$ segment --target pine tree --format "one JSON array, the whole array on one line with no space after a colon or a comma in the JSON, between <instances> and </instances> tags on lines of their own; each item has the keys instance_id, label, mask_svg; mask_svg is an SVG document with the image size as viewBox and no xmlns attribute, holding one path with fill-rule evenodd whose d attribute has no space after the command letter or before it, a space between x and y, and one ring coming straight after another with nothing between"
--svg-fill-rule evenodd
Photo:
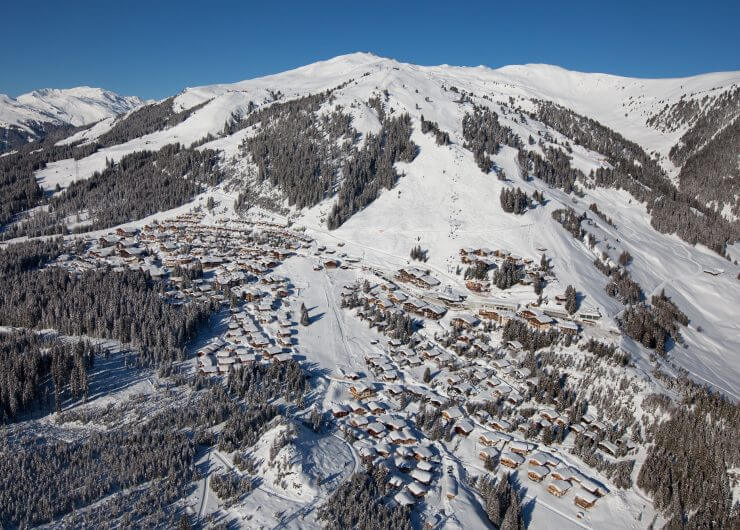
<instances>
[{"instance_id":1,"label":"pine tree","mask_svg":"<svg viewBox=\"0 0 740 530\"><path fill-rule=\"evenodd\" d=\"M572 285L568 285L565 294L566 298L565 307L566 311L571 315L577 311L578 307L577 293L575 289Z\"/></svg>"},{"instance_id":2,"label":"pine tree","mask_svg":"<svg viewBox=\"0 0 740 530\"><path fill-rule=\"evenodd\" d=\"M300 324L303 326L307 326L310 324L310 320L308 310L304 307L306 306L302 305L301 310Z\"/></svg>"}]
</instances>

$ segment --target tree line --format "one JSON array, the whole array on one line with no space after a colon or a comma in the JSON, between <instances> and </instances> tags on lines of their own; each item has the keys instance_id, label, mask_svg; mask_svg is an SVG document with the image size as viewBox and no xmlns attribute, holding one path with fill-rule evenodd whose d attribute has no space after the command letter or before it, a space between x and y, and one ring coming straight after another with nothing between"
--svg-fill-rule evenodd
<instances>
[{"instance_id":1,"label":"tree line","mask_svg":"<svg viewBox=\"0 0 740 530\"><path fill-rule=\"evenodd\" d=\"M69 232L67 224L79 214L86 214L87 218L80 226L72 231L85 231L107 228L174 208L190 201L208 185L213 186L221 181L224 173L218 168L219 152L207 149L203 150L187 149L178 144L170 144L157 151L138 151L125 156L117 163L110 161L102 172L95 172L89 179L73 182L63 192L52 197L48 202L48 211L35 213L30 219L14 226L8 233L14 237L21 235L35 236Z\"/></svg>"}]
</instances>

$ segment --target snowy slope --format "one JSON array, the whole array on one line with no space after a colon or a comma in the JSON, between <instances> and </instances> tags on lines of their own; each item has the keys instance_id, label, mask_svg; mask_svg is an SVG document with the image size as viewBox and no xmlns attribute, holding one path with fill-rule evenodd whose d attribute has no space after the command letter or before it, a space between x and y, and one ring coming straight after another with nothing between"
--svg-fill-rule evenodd
<instances>
[{"instance_id":1,"label":"snowy slope","mask_svg":"<svg viewBox=\"0 0 740 530\"><path fill-rule=\"evenodd\" d=\"M553 210L569 206L582 213L593 202L616 222L613 228L592 215L595 225L589 229L600 241L597 251L607 250L613 260L625 249L635 257L630 272L648 296L664 288L692 321L682 332L687 346L672 348L672 359L700 380L711 384L740 399L740 327L734 317L739 299L738 267L701 247L692 247L674 236L661 234L652 229L646 209L625 193L612 190L586 190L586 197L576 200L535 180L528 183L521 178L514 149L504 148L493 160L511 180L505 183L479 171L471 153L462 147L461 119L473 106L458 101L463 90L477 105L488 106L499 114L500 121L522 137L541 138L545 132L562 141L562 135L533 120L518 121L511 108L534 109L534 100L548 99L605 124L650 151L666 154L682 134L681 127L667 132L647 125L646 120L672 101L721 92L740 84L740 72L719 73L679 79L644 80L575 72L547 65L510 66L494 70L486 67L417 66L358 52L282 73L237 83L188 88L175 98L176 111L209 102L180 124L100 151L80 161L68 160L53 163L36 175L45 188L88 177L104 167L106 159L118 160L129 153L144 149L157 149L173 141L188 145L211 133L218 138L203 146L224 151L227 166L247 178L251 163L239 155L238 144L254 130L244 129L231 136L219 136L231 114L245 114L251 102L258 107L342 86L333 92L334 99L322 111L340 106L353 117L352 126L363 134L377 131L381 124L365 103L372 96L384 96L388 111L411 114L414 130L412 139L420 148L419 156L410 164L397 164L404 175L394 189L386 192L334 232L328 232L324 220L334 200L328 199L310 210L293 213L318 239L345 241L353 254L364 255L366 261L399 266L407 261L410 248L419 242L432 256L427 266L445 283L461 290L462 280L454 274L459 249L467 245L500 248L537 260L545 247L560 281L547 287L546 295L560 294L570 283L578 288L588 306L600 308L611 328L623 306L603 291L607 280L593 265L594 251L577 241L550 218ZM549 203L520 217L504 213L498 203L502 186L544 191ZM575 145L571 164L586 173L605 164L604 156ZM436 146L433 136L421 134L419 124L421 114L450 134L452 146ZM647 359L649 351L623 338L622 346L638 358ZM111 120L84 134L87 141L109 129ZM231 204L237 193L232 189L225 204ZM703 271L725 271L714 277Z\"/></svg>"},{"instance_id":2,"label":"snowy slope","mask_svg":"<svg viewBox=\"0 0 740 530\"><path fill-rule=\"evenodd\" d=\"M5 95L0 95L0 126L6 127L13 126L27 130L30 122L61 124L67 124L78 126L94 122L126 112L142 104L142 100L134 96L122 96L105 89L83 86L69 89L43 89L20 95L15 99Z\"/></svg>"}]
</instances>

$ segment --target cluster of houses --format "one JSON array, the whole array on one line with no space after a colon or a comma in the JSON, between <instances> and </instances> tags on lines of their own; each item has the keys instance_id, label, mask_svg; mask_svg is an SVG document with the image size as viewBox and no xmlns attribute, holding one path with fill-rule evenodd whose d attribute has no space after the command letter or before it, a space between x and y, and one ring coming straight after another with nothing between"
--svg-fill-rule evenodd
<instances>
[{"instance_id":1,"label":"cluster of houses","mask_svg":"<svg viewBox=\"0 0 740 530\"><path fill-rule=\"evenodd\" d=\"M152 277L166 280L169 288L167 295L173 302L216 300L227 303L232 295L248 301L262 295L258 289L250 288L249 284L260 283L270 295L283 298L290 294L286 280L270 275L271 271L302 248L307 248L312 240L300 234L269 223L260 228L234 219L218 225L205 225L201 223L203 214L187 213L170 220L154 221L139 228L117 228L115 233L104 235L90 242L86 255L67 264L68 268L87 268L105 266L118 270L128 268L146 270Z\"/></svg>"},{"instance_id":2,"label":"cluster of houses","mask_svg":"<svg viewBox=\"0 0 740 530\"><path fill-rule=\"evenodd\" d=\"M227 374L235 369L250 365L256 362L286 362L293 359L292 349L294 345L292 337L294 323L288 310L274 311L272 305L262 302L248 305L245 309L234 308L228 325L228 330L223 337L218 337L198 351L198 368L201 373L211 375L220 375ZM271 336L264 326L275 321L275 336ZM248 312L249 308L255 312Z\"/></svg>"},{"instance_id":3,"label":"cluster of houses","mask_svg":"<svg viewBox=\"0 0 740 530\"><path fill-rule=\"evenodd\" d=\"M293 358L295 325L288 307L288 298L294 293L289 279L273 273L273 269L301 249L309 247L312 240L281 226L269 223L249 223L231 219L217 225L202 225L203 214L188 213L169 220L152 222L140 228L117 228L114 232L89 241L85 255L65 258L62 265L71 270L111 267L115 270L140 269L165 282L166 288L162 296L173 304L191 301L216 301L224 304L238 302L232 307L227 332L198 351L198 370L203 374L222 375L255 362L284 362Z\"/></svg>"},{"instance_id":4,"label":"cluster of houses","mask_svg":"<svg viewBox=\"0 0 740 530\"><path fill-rule=\"evenodd\" d=\"M430 289L439 286L440 284L439 280L429 274L429 271L425 271L421 269L413 267L399 269L396 275L396 279L401 282L410 283L422 288Z\"/></svg>"},{"instance_id":5,"label":"cluster of houses","mask_svg":"<svg viewBox=\"0 0 740 530\"><path fill-rule=\"evenodd\" d=\"M400 410L395 399L402 391L399 387L390 385L380 392L374 384L354 381L349 388L351 399L343 403L332 404L331 413L337 421L340 429L354 437L358 441L355 446L363 460L386 467L388 471L388 483L397 490L394 496L395 501L402 505L412 505L425 496L433 485L440 477L440 456L433 444L424 439L424 434L417 430L413 421L407 412ZM450 485L450 478L445 479L447 491L457 493Z\"/></svg>"},{"instance_id":6,"label":"cluster of houses","mask_svg":"<svg viewBox=\"0 0 740 530\"><path fill-rule=\"evenodd\" d=\"M442 305L427 303L405 292L396 284L392 282L386 282L375 286L366 292L360 289L358 284L345 285L341 292L343 298L359 297L361 303L367 302L367 305L374 308L381 313L381 317L371 321L371 317L368 313L361 309L357 313L358 318L370 321L372 327L376 327L383 332L388 317L395 315L403 315L407 314L434 320L438 320L444 317L448 310Z\"/></svg>"},{"instance_id":7,"label":"cluster of houses","mask_svg":"<svg viewBox=\"0 0 740 530\"><path fill-rule=\"evenodd\" d=\"M480 409L469 417L461 406L449 406L451 399L459 403L502 400L513 407L522 405L531 387L537 387L539 380L517 360L516 352L523 347L514 340L505 345L492 345L482 332L486 320L502 325L515 318L538 330L554 329L577 336L581 324L598 321L599 311L583 309L573 318L563 310L564 297L556 297L552 303L521 305L508 300L488 300L475 314L465 312L465 293L439 292L440 282L425 270L408 266L373 287L353 283L342 288L341 297L360 301L355 314L381 332L388 331L393 317L411 315L433 321L446 320L454 331L451 343L413 333L407 340L391 339L364 358L374 382L365 381L362 374L341 372L348 385L349 399L330 408L340 428L357 440L356 448L363 459L387 467L396 503L414 505L438 484L449 499L458 495L455 475L442 471L440 452L415 425L413 414L400 406L402 395L441 409L441 416L458 436L477 441L478 459L525 472L531 481L546 483L549 494L559 497L572 493L575 504L583 508L592 508L606 489L535 444L521 439L534 421L540 429L556 426L595 440L599 451L616 458L632 443L626 439L613 442L603 439L609 427L597 418L587 415L572 425L567 417L547 408L528 418L494 417ZM210 375L225 375L254 363L279 363L294 359L295 328L288 301L293 293L290 281L272 271L285 260L311 245L312 239L273 223L247 223L236 220L213 226L202 225L202 214L193 213L134 229L119 229L92 242L84 258L70 261L69 267L105 266L139 268L165 280L168 288L164 295L174 303L198 300L238 301L231 310L226 332L198 351L198 371ZM464 248L459 251L462 263L493 269L505 260L525 269L525 279L538 272L532 261L500 250ZM319 245L317 268L344 268L358 260ZM467 286L471 291L488 292L486 283L471 279ZM426 367L435 368L432 380L420 385L419 376ZM463 354L475 352L476 363L464 361Z\"/></svg>"}]
</instances>

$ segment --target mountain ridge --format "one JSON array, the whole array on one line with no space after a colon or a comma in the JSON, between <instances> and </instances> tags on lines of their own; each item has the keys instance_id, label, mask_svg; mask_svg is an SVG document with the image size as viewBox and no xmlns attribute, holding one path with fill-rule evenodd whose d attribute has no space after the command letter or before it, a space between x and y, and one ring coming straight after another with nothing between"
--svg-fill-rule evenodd
<instances>
[{"instance_id":1,"label":"mountain ridge","mask_svg":"<svg viewBox=\"0 0 740 530\"><path fill-rule=\"evenodd\" d=\"M44 88L25 93L13 98L5 94L0 94L0 151L19 146L26 142L42 139L51 129L68 126L77 127L86 125L127 112L142 105L144 101L135 96L122 96L111 91L100 88L80 86L67 89Z\"/></svg>"}]
</instances>

